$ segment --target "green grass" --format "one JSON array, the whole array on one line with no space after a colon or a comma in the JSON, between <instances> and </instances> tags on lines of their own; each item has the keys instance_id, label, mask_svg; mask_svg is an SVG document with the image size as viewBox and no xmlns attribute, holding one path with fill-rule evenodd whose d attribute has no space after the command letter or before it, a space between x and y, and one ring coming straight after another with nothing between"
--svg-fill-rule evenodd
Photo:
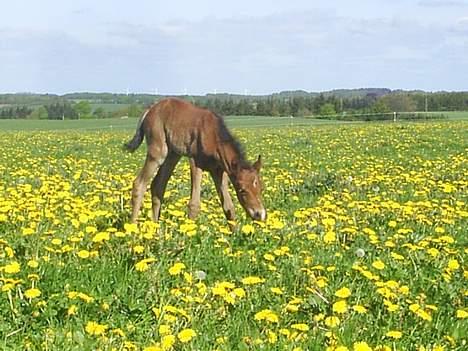
<instances>
[{"instance_id":1,"label":"green grass","mask_svg":"<svg viewBox=\"0 0 468 351\"><path fill-rule=\"evenodd\" d=\"M443 113L445 115L447 115L449 119L458 120L463 120L468 119L468 111L451 111L447 112L440 112Z\"/></svg>"},{"instance_id":2,"label":"green grass","mask_svg":"<svg viewBox=\"0 0 468 351\"><path fill-rule=\"evenodd\" d=\"M23 131L34 130L38 131L57 130L113 130L117 129L122 130L130 130L136 128L137 122L137 118L114 118L110 119L73 120L0 120L0 130L9 131ZM280 126L284 127L295 126L325 124L334 124L339 122L331 121L326 121L306 118L271 117L251 116L234 116L224 118L229 127L269 127Z\"/></svg>"},{"instance_id":3,"label":"green grass","mask_svg":"<svg viewBox=\"0 0 468 351\"><path fill-rule=\"evenodd\" d=\"M201 214L194 223L187 218L186 206L190 190L187 160L179 163L169 184L159 224L149 221L150 197L148 193L138 226L128 225L131 184L144 159L144 145L134 155L123 152L120 145L132 135L137 120L65 121L17 124L0 123L0 311L0 350L15 350L188 350L324 350L344 346L351 350L382 350L412 350L423 346L428 350L465 350L468 331L468 250L468 189L467 174L468 122L462 120L416 123L321 124L295 119L285 121L268 118L256 120L236 117L227 119L250 156L263 154L264 202L268 211L267 223L251 223L234 198L238 213L237 227L230 232L209 177L204 175ZM189 341L182 337L192 329L197 334Z\"/></svg>"}]
</instances>

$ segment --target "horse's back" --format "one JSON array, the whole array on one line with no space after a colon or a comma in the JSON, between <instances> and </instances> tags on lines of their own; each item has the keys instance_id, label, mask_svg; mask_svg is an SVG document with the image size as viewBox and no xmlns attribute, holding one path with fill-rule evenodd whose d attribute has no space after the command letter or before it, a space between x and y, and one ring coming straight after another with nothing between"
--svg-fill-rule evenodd
<instances>
[{"instance_id":1,"label":"horse's back","mask_svg":"<svg viewBox=\"0 0 468 351\"><path fill-rule=\"evenodd\" d=\"M197 154L203 151L208 153L212 152L216 142L216 132L218 128L218 117L209 110L195 106L189 102L175 98L167 98L157 103L151 107L145 124L145 128L150 135L150 139L155 138L164 138L170 149L179 154L190 156Z\"/></svg>"}]
</instances>

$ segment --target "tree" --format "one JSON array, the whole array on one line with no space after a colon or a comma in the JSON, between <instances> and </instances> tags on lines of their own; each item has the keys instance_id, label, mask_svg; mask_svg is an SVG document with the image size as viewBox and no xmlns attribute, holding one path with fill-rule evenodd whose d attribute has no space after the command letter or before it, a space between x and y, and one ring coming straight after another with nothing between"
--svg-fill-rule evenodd
<instances>
[{"instance_id":1,"label":"tree","mask_svg":"<svg viewBox=\"0 0 468 351\"><path fill-rule=\"evenodd\" d=\"M129 106L128 109L127 115L130 117L140 117L143 113L143 108L141 105L133 104Z\"/></svg>"},{"instance_id":2,"label":"tree","mask_svg":"<svg viewBox=\"0 0 468 351\"><path fill-rule=\"evenodd\" d=\"M335 107L334 104L330 103L326 103L320 107L319 112L320 115L335 115L336 113Z\"/></svg>"},{"instance_id":3,"label":"tree","mask_svg":"<svg viewBox=\"0 0 468 351\"><path fill-rule=\"evenodd\" d=\"M387 113L392 112L391 110L382 99L378 99L371 107L371 112L374 113Z\"/></svg>"},{"instance_id":4,"label":"tree","mask_svg":"<svg viewBox=\"0 0 468 351\"><path fill-rule=\"evenodd\" d=\"M84 101L80 101L73 106L73 108L76 113L77 114L79 119L86 118L91 118L91 113L92 109L91 105L88 101L82 100Z\"/></svg>"},{"instance_id":5,"label":"tree","mask_svg":"<svg viewBox=\"0 0 468 351\"><path fill-rule=\"evenodd\" d=\"M106 116L106 113L103 107L97 107L93 112L93 114L94 118L98 118L98 119L107 117Z\"/></svg>"},{"instance_id":6,"label":"tree","mask_svg":"<svg viewBox=\"0 0 468 351\"><path fill-rule=\"evenodd\" d=\"M46 108L43 106L41 106L32 111L28 117L32 119L48 119L48 112Z\"/></svg>"},{"instance_id":7,"label":"tree","mask_svg":"<svg viewBox=\"0 0 468 351\"><path fill-rule=\"evenodd\" d=\"M390 94L380 98L390 110L396 112L412 112L416 110L416 103L414 99L410 95L406 94Z\"/></svg>"}]
</instances>

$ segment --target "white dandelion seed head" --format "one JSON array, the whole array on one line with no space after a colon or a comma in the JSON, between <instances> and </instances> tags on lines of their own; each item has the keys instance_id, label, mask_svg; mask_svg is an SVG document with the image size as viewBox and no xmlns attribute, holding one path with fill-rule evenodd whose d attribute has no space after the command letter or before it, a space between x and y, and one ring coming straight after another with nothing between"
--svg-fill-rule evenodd
<instances>
[{"instance_id":1,"label":"white dandelion seed head","mask_svg":"<svg viewBox=\"0 0 468 351\"><path fill-rule=\"evenodd\" d=\"M355 252L356 256L360 257L364 257L365 256L365 252L362 248L358 248Z\"/></svg>"},{"instance_id":2,"label":"white dandelion seed head","mask_svg":"<svg viewBox=\"0 0 468 351\"><path fill-rule=\"evenodd\" d=\"M207 275L206 272L199 270L200 271L195 271L194 274L195 278L199 280L205 280Z\"/></svg>"}]
</instances>

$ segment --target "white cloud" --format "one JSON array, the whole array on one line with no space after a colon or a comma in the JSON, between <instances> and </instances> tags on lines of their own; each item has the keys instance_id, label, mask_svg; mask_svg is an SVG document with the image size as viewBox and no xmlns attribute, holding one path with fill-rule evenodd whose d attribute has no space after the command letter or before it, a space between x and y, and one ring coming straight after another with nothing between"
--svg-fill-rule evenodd
<instances>
[{"instance_id":1,"label":"white cloud","mask_svg":"<svg viewBox=\"0 0 468 351\"><path fill-rule=\"evenodd\" d=\"M46 30L23 30L3 28L0 32L0 74L4 88L13 90L68 91L84 90L107 91L122 91L128 86L134 91L182 92L185 87L191 92L227 91L240 92L246 89L253 93L263 93L289 89L322 90L344 87L361 87L374 86L396 88L449 89L462 89L465 83L461 77L468 76L466 61L468 48L465 36L468 21L465 16L449 23L430 22L424 17L395 17L353 18L340 16L334 10L323 10L281 13L260 17L238 16L231 18L206 17L201 20L179 20L148 22L121 21L101 22L94 19L86 31L62 29ZM444 60L450 60L450 65L444 64Z\"/></svg>"}]
</instances>

